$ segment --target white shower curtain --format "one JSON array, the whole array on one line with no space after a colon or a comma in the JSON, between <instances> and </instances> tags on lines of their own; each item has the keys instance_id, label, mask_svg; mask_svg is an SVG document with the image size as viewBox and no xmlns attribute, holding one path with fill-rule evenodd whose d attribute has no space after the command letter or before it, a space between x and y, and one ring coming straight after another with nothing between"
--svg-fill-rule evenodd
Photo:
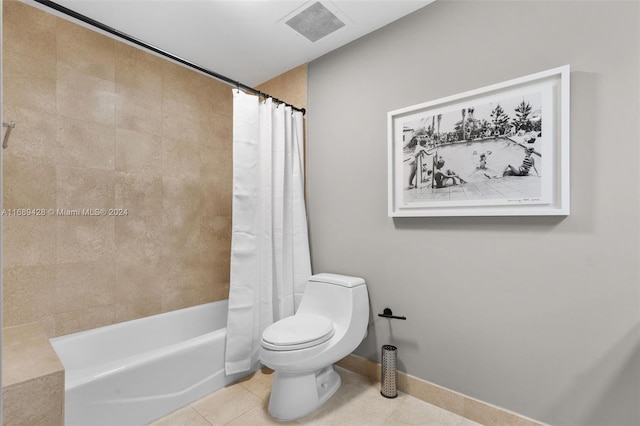
<instances>
[{"instance_id":1,"label":"white shower curtain","mask_svg":"<svg viewBox=\"0 0 640 426\"><path fill-rule=\"evenodd\" d=\"M231 374L251 370L259 359L260 340L262 332L272 322L294 314L296 310L311 272L304 193L303 148L303 114L268 99L262 102L256 97L234 89L233 121L233 194L231 268L225 363L226 374Z\"/></svg>"}]
</instances>

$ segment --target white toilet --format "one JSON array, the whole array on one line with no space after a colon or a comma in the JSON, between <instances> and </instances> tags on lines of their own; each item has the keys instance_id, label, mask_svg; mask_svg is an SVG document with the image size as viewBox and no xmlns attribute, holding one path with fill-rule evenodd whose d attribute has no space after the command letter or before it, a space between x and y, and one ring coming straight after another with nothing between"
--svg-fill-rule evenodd
<instances>
[{"instance_id":1,"label":"white toilet","mask_svg":"<svg viewBox=\"0 0 640 426\"><path fill-rule=\"evenodd\" d=\"M330 398L340 386L341 382L339 375L333 370L333 364L352 352L361 342L366 335L369 316L368 294L365 282L362 278L341 275L322 273L310 277L296 314L283 319L267 327L262 334L260 357L262 363L275 371L268 410L275 419L286 421L296 419L309 414Z\"/></svg>"}]
</instances>

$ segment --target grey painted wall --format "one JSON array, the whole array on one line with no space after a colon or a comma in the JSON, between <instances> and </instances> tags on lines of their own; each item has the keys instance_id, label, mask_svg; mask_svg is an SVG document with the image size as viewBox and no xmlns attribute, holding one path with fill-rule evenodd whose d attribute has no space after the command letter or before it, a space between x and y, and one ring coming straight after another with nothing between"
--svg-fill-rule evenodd
<instances>
[{"instance_id":1,"label":"grey painted wall","mask_svg":"<svg viewBox=\"0 0 640 426\"><path fill-rule=\"evenodd\" d=\"M640 425L640 208L639 141L640 10L638 2L538 2L440 1L309 64L308 165L308 194L313 270L362 275L368 282L372 312L369 335L355 353L378 362L381 344L397 344L401 371L545 422L572 425ZM571 64L571 216L565 217L387 218L386 112L563 65ZM385 306L409 318L406 322L376 318Z\"/></svg>"}]
</instances>

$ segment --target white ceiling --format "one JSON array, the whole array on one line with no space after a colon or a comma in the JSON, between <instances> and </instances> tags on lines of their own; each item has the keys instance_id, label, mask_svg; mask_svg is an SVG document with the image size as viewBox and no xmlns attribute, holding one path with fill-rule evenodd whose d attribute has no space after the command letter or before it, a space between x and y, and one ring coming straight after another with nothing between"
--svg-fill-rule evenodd
<instances>
[{"instance_id":1,"label":"white ceiling","mask_svg":"<svg viewBox=\"0 0 640 426\"><path fill-rule=\"evenodd\" d=\"M347 25L313 43L289 27L285 22L318 0L56 0L57 3L127 34L155 47L210 70L250 86L255 86L299 65L306 63L427 5L435 0L320 0L322 4ZM27 0L26 2L47 10L51 10Z\"/></svg>"}]
</instances>

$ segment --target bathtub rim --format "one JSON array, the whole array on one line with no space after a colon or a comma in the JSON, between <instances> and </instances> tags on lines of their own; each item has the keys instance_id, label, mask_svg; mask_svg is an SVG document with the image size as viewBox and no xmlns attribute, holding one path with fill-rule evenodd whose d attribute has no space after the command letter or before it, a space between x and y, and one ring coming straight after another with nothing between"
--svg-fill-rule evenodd
<instances>
[{"instance_id":1,"label":"bathtub rim","mask_svg":"<svg viewBox=\"0 0 640 426\"><path fill-rule=\"evenodd\" d=\"M66 357L65 352L73 348L73 343L84 339L89 336L95 336L100 334L114 332L129 327L133 322L144 323L149 323L155 320L186 314L196 311L211 309L224 309L225 315L228 304L228 298L217 301L211 302L131 320L50 338L50 342L65 370L65 389L72 389L104 376L118 373L124 370L131 369L168 354L172 354L188 348L196 346L208 340L217 338L221 334L226 335L226 322L210 332L174 342L168 345L154 348L123 357L119 357L111 360L86 367L79 367Z\"/></svg>"}]
</instances>

